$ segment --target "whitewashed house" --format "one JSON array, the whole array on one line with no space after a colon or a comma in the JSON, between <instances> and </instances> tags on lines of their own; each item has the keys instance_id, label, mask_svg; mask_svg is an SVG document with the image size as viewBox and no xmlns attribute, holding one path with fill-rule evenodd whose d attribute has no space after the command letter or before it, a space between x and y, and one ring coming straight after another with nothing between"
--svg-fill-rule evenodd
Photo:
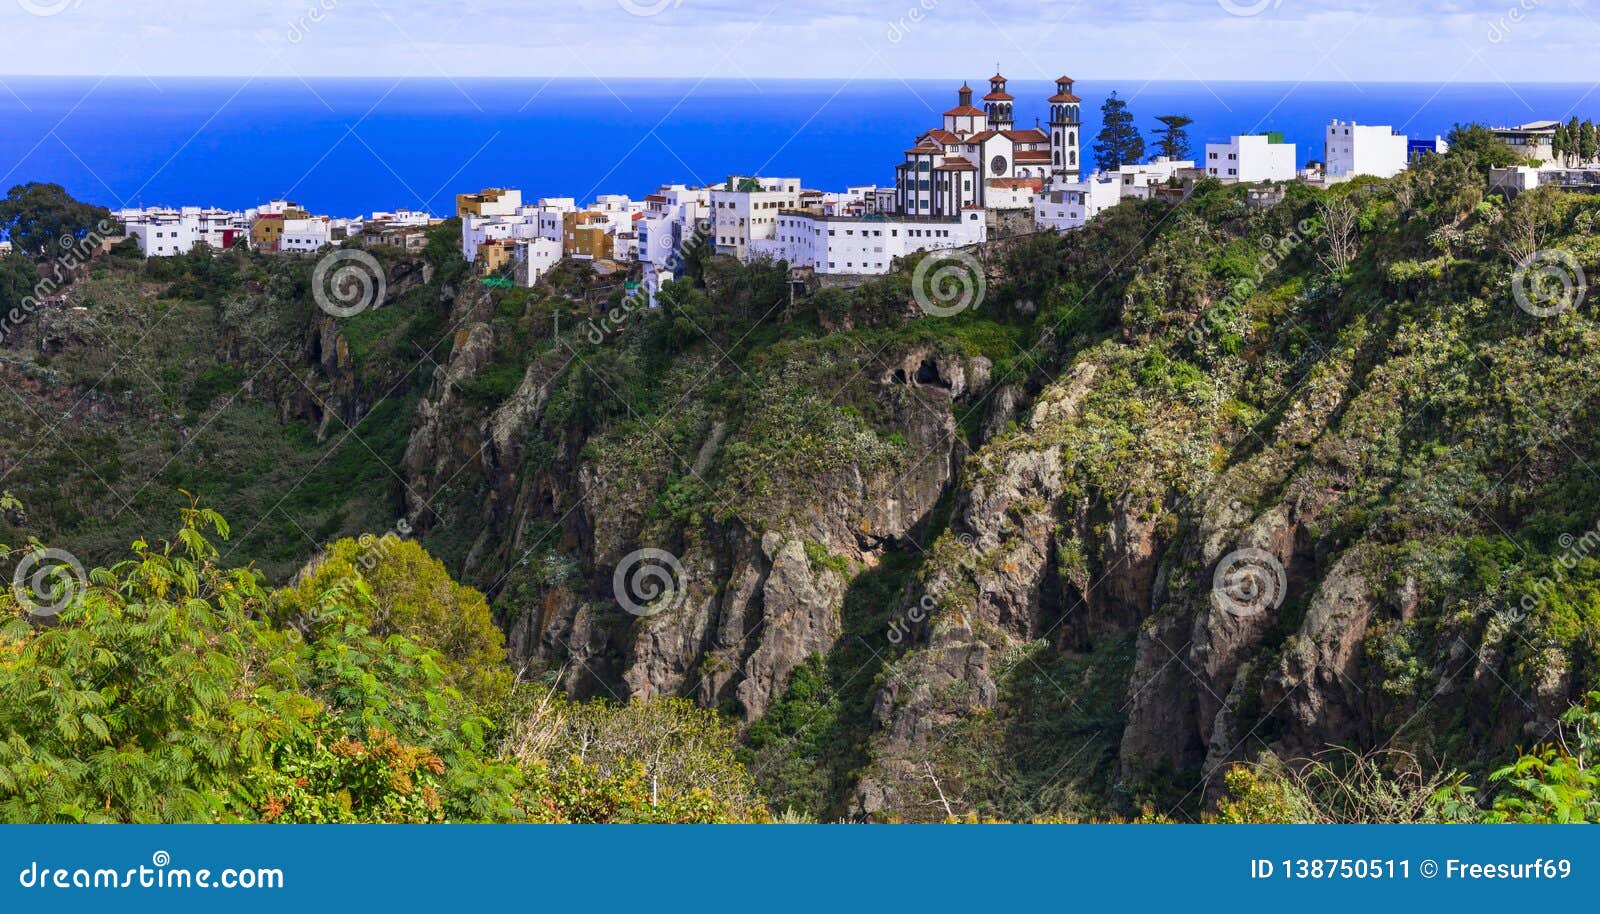
<instances>
[{"instance_id":1,"label":"whitewashed house","mask_svg":"<svg viewBox=\"0 0 1600 914\"><path fill-rule=\"evenodd\" d=\"M312 217L304 219L288 219L284 221L283 232L278 249L285 252L314 253L333 242L332 227L327 217Z\"/></svg>"},{"instance_id":2,"label":"whitewashed house","mask_svg":"<svg viewBox=\"0 0 1600 914\"><path fill-rule=\"evenodd\" d=\"M1167 157L1158 157L1150 162L1120 166L1118 173L1121 184L1120 196L1126 199L1149 199L1152 195L1152 188L1164 185L1181 172L1193 170L1195 166L1193 161L1171 159Z\"/></svg>"},{"instance_id":3,"label":"whitewashed house","mask_svg":"<svg viewBox=\"0 0 1600 914\"><path fill-rule=\"evenodd\" d=\"M1409 139L1404 135L1396 134L1390 126L1360 125L1353 122L1334 120L1326 129L1324 171L1326 179L1333 181L1345 180L1362 175L1383 178L1392 177L1407 169Z\"/></svg>"},{"instance_id":4,"label":"whitewashed house","mask_svg":"<svg viewBox=\"0 0 1600 914\"><path fill-rule=\"evenodd\" d=\"M1104 173L1096 172L1078 181L1056 183L1047 191L1034 199L1034 221L1040 229L1062 232L1081 228L1105 210L1119 204L1123 196L1123 182L1121 173Z\"/></svg>"},{"instance_id":5,"label":"whitewashed house","mask_svg":"<svg viewBox=\"0 0 1600 914\"><path fill-rule=\"evenodd\" d=\"M745 261L749 255L749 246L752 241L772 240L776 232L779 210L799 208L802 190L800 178L751 178L736 176L730 178L725 187L712 189L710 193L713 233L717 253L731 255Z\"/></svg>"},{"instance_id":6,"label":"whitewashed house","mask_svg":"<svg viewBox=\"0 0 1600 914\"><path fill-rule=\"evenodd\" d=\"M563 246L561 240L541 237L517 239L514 243L514 274L518 284L527 287L534 286L546 273L560 262L563 256Z\"/></svg>"},{"instance_id":7,"label":"whitewashed house","mask_svg":"<svg viewBox=\"0 0 1600 914\"><path fill-rule=\"evenodd\" d=\"M749 256L787 262L791 268L808 268L825 275L880 275L892 271L896 261L916 252L965 247L982 243L987 239L986 211L972 208L958 217L920 217L883 214L863 217L831 216L820 212L791 210L778 213L772 238L750 241Z\"/></svg>"},{"instance_id":8,"label":"whitewashed house","mask_svg":"<svg viewBox=\"0 0 1600 914\"><path fill-rule=\"evenodd\" d=\"M1255 183L1273 181L1293 181L1297 175L1298 163L1296 145L1284 142L1274 136L1263 135L1233 136L1227 144L1206 144L1206 174L1225 183Z\"/></svg>"}]
</instances>

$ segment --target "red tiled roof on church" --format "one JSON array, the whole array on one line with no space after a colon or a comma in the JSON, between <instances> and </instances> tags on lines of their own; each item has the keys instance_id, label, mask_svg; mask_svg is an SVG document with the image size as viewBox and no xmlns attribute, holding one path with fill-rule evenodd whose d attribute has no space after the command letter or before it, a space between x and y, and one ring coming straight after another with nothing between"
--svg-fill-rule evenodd
<instances>
[{"instance_id":1,"label":"red tiled roof on church","mask_svg":"<svg viewBox=\"0 0 1600 914\"><path fill-rule=\"evenodd\" d=\"M985 116L985 111L972 106L959 106L944 113L944 116L962 117L966 116L981 117Z\"/></svg>"},{"instance_id":2,"label":"red tiled roof on church","mask_svg":"<svg viewBox=\"0 0 1600 914\"><path fill-rule=\"evenodd\" d=\"M934 170L943 171L977 171L976 166L964 157L949 157L941 164L936 166Z\"/></svg>"},{"instance_id":3,"label":"red tiled roof on church","mask_svg":"<svg viewBox=\"0 0 1600 914\"><path fill-rule=\"evenodd\" d=\"M1000 131L990 130L986 130L967 138L966 142L970 144L982 144L995 137L1001 135Z\"/></svg>"},{"instance_id":4,"label":"red tiled roof on church","mask_svg":"<svg viewBox=\"0 0 1600 914\"><path fill-rule=\"evenodd\" d=\"M1015 160L1019 163L1027 163L1031 164L1042 163L1048 164L1051 159L1051 153L1046 150L1020 150L1015 153Z\"/></svg>"},{"instance_id":5,"label":"red tiled roof on church","mask_svg":"<svg viewBox=\"0 0 1600 914\"><path fill-rule=\"evenodd\" d=\"M1049 143L1049 137L1042 131L1037 128L1031 128L1024 130L1012 130L1003 132L1006 137L1016 143Z\"/></svg>"},{"instance_id":6,"label":"red tiled roof on church","mask_svg":"<svg viewBox=\"0 0 1600 914\"><path fill-rule=\"evenodd\" d=\"M1014 97L1011 95L1002 91L995 91L984 96L984 101L1014 101Z\"/></svg>"},{"instance_id":7,"label":"red tiled roof on church","mask_svg":"<svg viewBox=\"0 0 1600 914\"><path fill-rule=\"evenodd\" d=\"M940 129L935 129L928 132L925 136L945 145L955 145L961 143L961 138L956 134L946 130Z\"/></svg>"},{"instance_id":8,"label":"red tiled roof on church","mask_svg":"<svg viewBox=\"0 0 1600 914\"><path fill-rule=\"evenodd\" d=\"M1081 103L1081 98L1069 93L1064 94L1060 94L1050 97L1047 101L1050 103L1068 103L1072 104Z\"/></svg>"}]
</instances>

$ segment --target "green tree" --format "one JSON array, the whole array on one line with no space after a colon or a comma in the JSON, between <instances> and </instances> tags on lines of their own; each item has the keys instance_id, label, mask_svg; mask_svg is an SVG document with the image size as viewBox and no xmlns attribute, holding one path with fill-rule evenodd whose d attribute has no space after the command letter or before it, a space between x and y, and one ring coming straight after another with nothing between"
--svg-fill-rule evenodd
<instances>
[{"instance_id":1,"label":"green tree","mask_svg":"<svg viewBox=\"0 0 1600 914\"><path fill-rule=\"evenodd\" d=\"M1193 123L1193 119L1186 116L1176 114L1157 117L1158 121L1164 125L1158 133L1156 144L1156 151L1158 155L1174 160L1186 159L1190 154L1191 148L1187 128Z\"/></svg>"},{"instance_id":2,"label":"green tree","mask_svg":"<svg viewBox=\"0 0 1600 914\"><path fill-rule=\"evenodd\" d=\"M595 781L617 785L637 782L636 797L646 808L689 811L697 822L705 815L717 820L746 821L766 817L765 807L754 786L753 778L737 758L739 740L736 728L716 713L679 698L636 699L623 705L602 701L571 703L552 695L528 707L511 729L503 754L521 761L536 785L541 779L581 785Z\"/></svg>"},{"instance_id":3,"label":"green tree","mask_svg":"<svg viewBox=\"0 0 1600 914\"><path fill-rule=\"evenodd\" d=\"M1527 164L1527 159L1516 152L1488 128L1480 124L1457 124L1447 137L1449 148L1448 156L1460 159L1470 159L1480 173L1486 175L1491 168Z\"/></svg>"},{"instance_id":4,"label":"green tree","mask_svg":"<svg viewBox=\"0 0 1600 914\"><path fill-rule=\"evenodd\" d=\"M502 700L512 683L503 637L481 592L455 582L441 563L418 544L392 535L339 540L312 563L294 585L274 595L275 617L314 636L328 625L333 610L340 610L339 625L353 618L379 638L399 634L441 654L446 681L474 702L491 703Z\"/></svg>"},{"instance_id":5,"label":"green tree","mask_svg":"<svg viewBox=\"0 0 1600 914\"><path fill-rule=\"evenodd\" d=\"M1537 747L1513 763L1494 772L1489 780L1503 786L1503 792L1496 800L1488 821L1543 824L1600 823L1600 770L1596 766L1596 758L1600 751L1600 692L1589 692L1582 705L1573 706L1562 718L1563 738L1560 742Z\"/></svg>"},{"instance_id":6,"label":"green tree","mask_svg":"<svg viewBox=\"0 0 1600 914\"><path fill-rule=\"evenodd\" d=\"M4 320L6 315L12 310L20 307L26 299L34 295L39 282L39 275L36 266L19 252L0 258L0 320Z\"/></svg>"},{"instance_id":7,"label":"green tree","mask_svg":"<svg viewBox=\"0 0 1600 914\"><path fill-rule=\"evenodd\" d=\"M1102 128L1093 147L1098 167L1103 171L1114 171L1123 165L1137 163L1143 160L1145 155L1145 143L1137 128L1126 103L1113 92L1102 106Z\"/></svg>"},{"instance_id":8,"label":"green tree","mask_svg":"<svg viewBox=\"0 0 1600 914\"><path fill-rule=\"evenodd\" d=\"M62 248L63 239L78 239L109 226L110 214L106 208L81 202L71 197L59 184L30 183L13 187L0 202L0 228L12 241L18 251L38 260L55 259Z\"/></svg>"},{"instance_id":9,"label":"green tree","mask_svg":"<svg viewBox=\"0 0 1600 914\"><path fill-rule=\"evenodd\" d=\"M45 626L32 620L9 587L0 593L0 820L30 823L72 822L429 821L508 821L524 818L516 797L524 782L517 767L497 760L485 748L490 722L445 681L440 655L398 635L377 639L344 605L329 605L324 635L311 643L261 621L270 600L253 570L224 570L207 533L228 537L228 525L214 512L195 506L183 512L183 525L171 541L133 543L133 558L75 580L68 605ZM15 507L7 495L0 509Z\"/></svg>"},{"instance_id":10,"label":"green tree","mask_svg":"<svg viewBox=\"0 0 1600 914\"><path fill-rule=\"evenodd\" d=\"M1581 164L1593 164L1600 155L1600 135L1597 135L1596 125L1591 120L1585 120L1581 126L1578 144L1578 153Z\"/></svg>"}]
</instances>

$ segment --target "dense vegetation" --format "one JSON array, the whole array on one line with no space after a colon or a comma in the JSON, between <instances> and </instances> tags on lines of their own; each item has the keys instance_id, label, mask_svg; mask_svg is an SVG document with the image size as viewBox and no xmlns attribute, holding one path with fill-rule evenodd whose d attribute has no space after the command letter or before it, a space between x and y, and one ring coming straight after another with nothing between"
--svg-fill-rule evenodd
<instances>
[{"instance_id":1,"label":"dense vegetation","mask_svg":"<svg viewBox=\"0 0 1600 914\"><path fill-rule=\"evenodd\" d=\"M926 319L913 304L910 270L854 287L791 295L784 268L696 257L656 310L629 309L617 288L582 268L563 268L538 289L475 289L446 225L421 259L375 250L391 272L392 301L331 328L310 302L307 262L235 252L142 262L116 250L71 277L70 309L43 310L0 343L0 471L17 500L0 504L0 540L28 555L43 543L70 549L92 567L80 595L58 618L36 619L7 594L0 640L0 817L15 821L701 821L842 818L853 784L876 763L875 698L915 660L920 644L883 639L905 602L959 552L950 493L917 532L867 569L808 542L809 563L847 577L837 646L799 666L761 718L672 698L628 703L613 671L586 672L572 700L565 664L507 664L504 629L607 588L559 510L529 516L499 544L477 545L492 484L472 465L429 492L399 473L424 400L451 352L469 347L451 318L468 296L492 334L476 371L453 391L461 425L485 425L539 380L542 418L513 472L553 479L590 467L651 541L693 547L729 518L771 530L831 473L897 466L909 447L861 364L907 348L988 360L993 384L1035 402L1081 365L1099 372L1076 425L1056 432L1069 493L1086 504L1142 503L1171 550L1191 531L1183 503L1222 487L1244 504L1308 503L1309 580L1356 546L1386 608L1361 636L1364 744L1308 762L1260 754L1230 768L1212 797L1158 782L1125 783L1116 768L1135 641L1147 621L1008 645L993 708L952 718L925 764L932 798L915 817L1026 820L1205 817L1225 821L1595 821L1600 560L1593 553L1600 349L1589 303L1540 319L1515 306L1512 278L1536 252L1558 248L1587 270L1600 264L1600 204L1543 190L1510 200L1488 193L1486 167L1516 160L1479 131L1462 128L1452 152L1391 181L1288 190L1282 203L1254 206L1243 189L1201 182L1185 200L1122 205L1071 236L1040 235L995 248L988 297L958 317ZM995 455L1039 442L1024 413L993 424L987 394L955 406L966 485L992 471ZM1103 572L1083 536L1061 534L1054 575L1069 584ZM1307 602L1292 602L1259 653L1293 657ZM1318 438L1293 394L1308 388L1339 414L1340 435ZM43 266L15 256L0 268L0 295L23 297ZM199 493L170 540L159 538L179 489ZM1281 723L1248 702L1236 711L1270 741ZM708 472L696 452L719 423L730 429ZM1252 476L1265 455L1303 475ZM70 213L48 232L76 234L90 214ZM1170 589L1195 585L1204 569L1181 565Z\"/></svg>"}]
</instances>

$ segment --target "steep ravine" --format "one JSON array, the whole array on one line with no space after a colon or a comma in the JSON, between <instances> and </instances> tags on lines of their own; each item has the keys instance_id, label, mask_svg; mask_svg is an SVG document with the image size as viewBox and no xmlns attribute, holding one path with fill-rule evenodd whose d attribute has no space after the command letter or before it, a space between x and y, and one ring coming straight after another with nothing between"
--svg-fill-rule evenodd
<instances>
[{"instance_id":1,"label":"steep ravine","mask_svg":"<svg viewBox=\"0 0 1600 914\"><path fill-rule=\"evenodd\" d=\"M596 368L620 342L561 344L532 359L513 394L489 410L464 403L460 391L491 364L498 342L486 301L459 301L457 346L424 401L406 460L412 510L436 542L455 542L466 579L490 591L504 617L518 669L587 696L687 695L756 724L753 764L782 773L770 789L819 815L938 820L951 811L1010 818L1152 812L1190 817L1216 795L1225 766L1268 753L1297 760L1337 747L1408 750L1425 764L1473 767L1517 744L1541 739L1589 675L1591 661L1571 643L1505 623L1513 591L1472 591L1469 567L1482 537L1544 523L1577 469L1553 465L1556 447L1591 454L1591 439L1537 440L1519 422L1579 427L1597 399L1580 372L1597 352L1587 323L1532 325L1507 316L1500 268L1460 261L1449 282L1425 288L1392 278L1420 230L1460 204L1440 187L1369 203L1368 261L1329 282L1312 245L1267 263L1245 304L1271 321L1212 316L1226 292L1216 264L1264 232L1306 225L1300 200L1263 212L1210 200L1227 214L1176 222L1132 258L1108 236L1162 225L1159 207L1047 248L1062 260L1040 267L1038 244L990 259L997 305L1030 320L1051 286L1111 261L1102 331L1049 334L1004 373L957 343L810 339L739 359L702 347L673 356L645 392ZM613 574L641 549L667 552L681 568L682 597L655 616L620 609ZM1241 613L1217 596L1240 555L1267 557L1272 599ZM573 393L623 403L606 422L578 421ZM1483 503L1499 479L1515 489L1515 503Z\"/></svg>"}]
</instances>

